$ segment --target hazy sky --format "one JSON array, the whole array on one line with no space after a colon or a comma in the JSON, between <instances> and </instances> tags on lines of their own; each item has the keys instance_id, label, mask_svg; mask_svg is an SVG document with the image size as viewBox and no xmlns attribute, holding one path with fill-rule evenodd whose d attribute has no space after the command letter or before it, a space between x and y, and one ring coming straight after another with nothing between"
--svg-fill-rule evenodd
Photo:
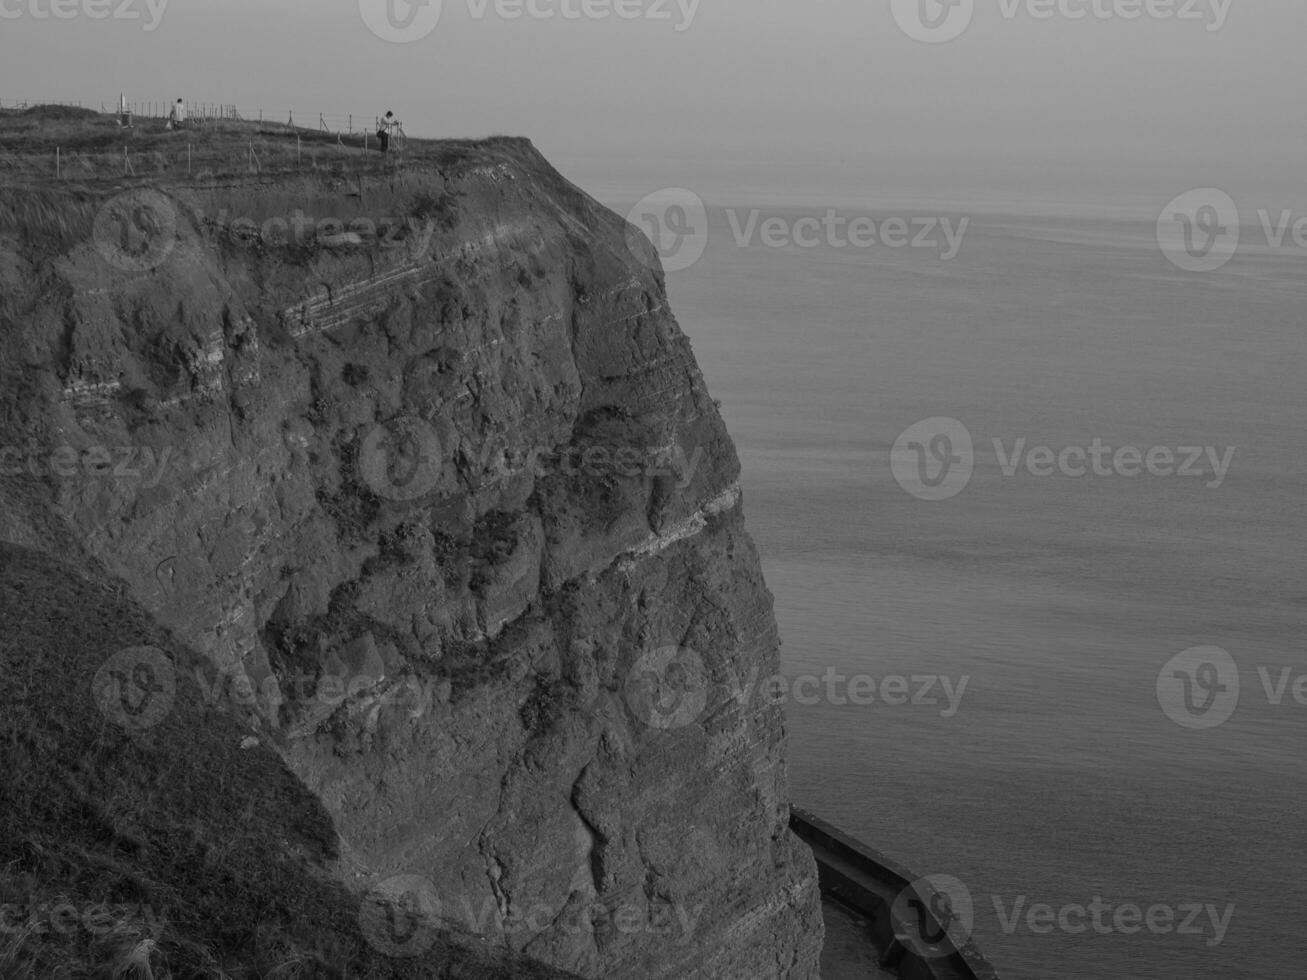
<instances>
[{"instance_id":1,"label":"hazy sky","mask_svg":"<svg viewBox=\"0 0 1307 980\"><path fill-rule=\"evenodd\" d=\"M1250 194L1290 194L1307 172L1301 65L1307 38L1307 4L1299 0L952 0L953 10L936 0L444 0L440 6L412 7L404 0L197 0L0 0L0 99L88 100L187 98L283 112L293 107L300 123L320 112L372 116L393 107L412 135L525 134L580 182L659 186L696 180L709 188L801 182L816 192L920 185L1079 194L1102 188L1151 193L1209 183ZM941 44L914 40L907 32L935 15L961 35ZM409 44L382 40L370 26L409 22L409 33L431 31ZM99 9L137 16L96 19Z\"/></svg>"}]
</instances>

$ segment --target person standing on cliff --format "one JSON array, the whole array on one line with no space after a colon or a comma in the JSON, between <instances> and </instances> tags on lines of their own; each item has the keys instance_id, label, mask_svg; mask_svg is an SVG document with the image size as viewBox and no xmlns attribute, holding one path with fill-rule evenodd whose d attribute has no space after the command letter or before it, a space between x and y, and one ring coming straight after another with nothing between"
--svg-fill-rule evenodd
<instances>
[{"instance_id":1,"label":"person standing on cliff","mask_svg":"<svg viewBox=\"0 0 1307 980\"><path fill-rule=\"evenodd\" d=\"M388 152L392 133L396 123L393 111L388 111L381 121L377 134L380 142L380 149L382 153Z\"/></svg>"}]
</instances>

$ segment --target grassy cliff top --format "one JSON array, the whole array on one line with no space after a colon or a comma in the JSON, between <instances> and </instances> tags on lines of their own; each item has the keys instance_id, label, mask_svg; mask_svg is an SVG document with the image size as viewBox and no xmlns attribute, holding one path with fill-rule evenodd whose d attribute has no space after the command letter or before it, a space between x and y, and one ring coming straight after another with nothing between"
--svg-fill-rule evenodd
<instances>
[{"instance_id":1,"label":"grassy cliff top","mask_svg":"<svg viewBox=\"0 0 1307 980\"><path fill-rule=\"evenodd\" d=\"M203 177L268 172L323 171L343 173L383 173L410 166L435 167L464 166L493 161L502 149L530 147L526 140L499 136L486 140L437 140L406 138L401 148L382 155L375 134L344 136L277 123L235 120L193 120L180 130L169 129L158 119L136 119L130 128L122 128L116 115L63 106L37 106L22 110L0 110L0 179L39 187L60 180L78 182L122 179L125 175L181 182Z\"/></svg>"}]
</instances>

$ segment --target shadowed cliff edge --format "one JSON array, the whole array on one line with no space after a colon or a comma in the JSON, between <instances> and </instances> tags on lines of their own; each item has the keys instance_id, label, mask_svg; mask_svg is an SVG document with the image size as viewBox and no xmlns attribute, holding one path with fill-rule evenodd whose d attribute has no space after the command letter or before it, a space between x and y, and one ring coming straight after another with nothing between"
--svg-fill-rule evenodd
<instances>
[{"instance_id":1,"label":"shadowed cliff edge","mask_svg":"<svg viewBox=\"0 0 1307 980\"><path fill-rule=\"evenodd\" d=\"M822 927L814 858L790 831L781 708L738 698L739 678L779 670L773 606L743 522L736 454L667 300L659 262L643 236L560 177L525 140L409 143L404 158L381 160L327 145L307 162L288 136L235 125L176 140L134 132L135 179L113 174L113 121L97 116L64 119L58 139L76 158L59 182L45 174L49 147L3 136L31 118L5 116L0 126L0 323L5 335L0 373L0 537L29 550L6 555L19 582L40 567L45 654L9 648L7 678L57 670L65 700L35 706L5 747L55 776L76 755L98 773L108 749L142 740L157 753L127 767L124 790L180 809L190 797L178 770L206 767L237 809L274 773L298 811L315 813L308 851L253 810L245 827L304 858L291 873L316 879L334 916L358 907L366 957L467 947L514 976L518 957L587 977L816 977ZM78 624L89 599L50 559L63 557L120 588L140 627L120 632ZM310 930L320 913L281 906L255 872L222 878L259 936L267 909ZM95 860L88 846L54 863L41 843L17 855L30 902ZM187 934L234 976L262 975L230 949L240 929L215 938L198 924ZM295 938L284 976L318 976L334 958ZM146 889L170 887L180 859L154 856ZM145 833L121 873L138 877L160 840ZM203 868L224 868L199 824L187 832ZM42 753L71 715L77 749ZM11 689L8 698L42 697L35 682ZM246 143L260 158L260 173L241 168Z\"/></svg>"}]
</instances>

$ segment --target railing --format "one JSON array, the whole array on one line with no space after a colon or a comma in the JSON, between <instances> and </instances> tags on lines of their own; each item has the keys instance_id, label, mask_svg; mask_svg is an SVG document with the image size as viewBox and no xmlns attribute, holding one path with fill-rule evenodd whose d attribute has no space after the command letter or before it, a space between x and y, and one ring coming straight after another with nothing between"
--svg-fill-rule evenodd
<instances>
[{"instance_id":1,"label":"railing","mask_svg":"<svg viewBox=\"0 0 1307 980\"><path fill-rule=\"evenodd\" d=\"M921 894L911 873L885 856L804 810L792 809L790 827L812 849L818 865L821 894L841 903L867 922L882 965L904 980L998 980L997 973L968 937L956 944L945 938L936 949L927 951L899 939L903 924L895 921L895 906L901 897L910 900L925 918L928 930L939 936L947 936L949 923L936 919L930 894Z\"/></svg>"}]
</instances>

